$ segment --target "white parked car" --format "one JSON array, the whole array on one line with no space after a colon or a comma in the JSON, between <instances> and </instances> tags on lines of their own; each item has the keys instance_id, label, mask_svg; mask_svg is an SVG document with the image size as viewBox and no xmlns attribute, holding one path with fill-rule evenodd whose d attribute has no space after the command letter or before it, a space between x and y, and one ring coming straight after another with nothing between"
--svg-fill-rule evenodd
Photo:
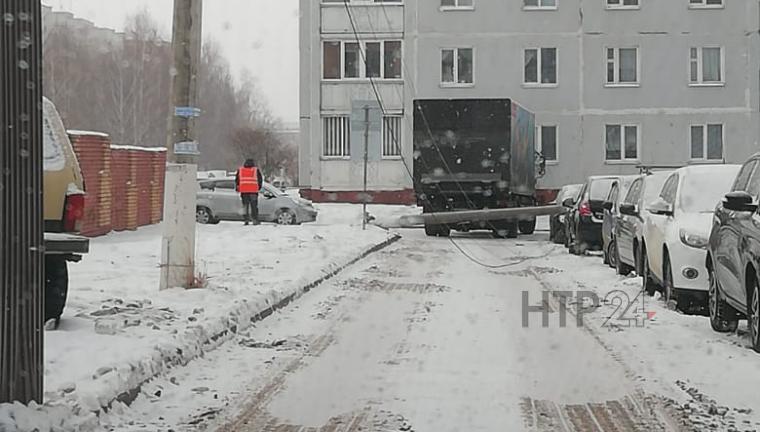
<instances>
[{"instance_id":1,"label":"white parked car","mask_svg":"<svg viewBox=\"0 0 760 432\"><path fill-rule=\"evenodd\" d=\"M707 246L715 207L730 189L739 170L740 165L699 165L681 168L673 172L665 182L657 199L647 204L648 214L645 225L642 252L642 274L644 286L649 292L661 287L666 304L675 299L678 310L687 311L695 307L706 307L709 284L705 266Z\"/></svg>"}]
</instances>

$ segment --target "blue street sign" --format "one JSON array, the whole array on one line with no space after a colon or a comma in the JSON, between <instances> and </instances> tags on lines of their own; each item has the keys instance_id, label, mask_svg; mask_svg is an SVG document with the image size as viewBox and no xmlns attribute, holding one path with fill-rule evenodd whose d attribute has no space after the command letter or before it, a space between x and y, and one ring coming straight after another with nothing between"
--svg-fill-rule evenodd
<instances>
[{"instance_id":1,"label":"blue street sign","mask_svg":"<svg viewBox=\"0 0 760 432\"><path fill-rule=\"evenodd\" d=\"M174 154L181 155L196 156L200 154L198 146L198 142L193 141L191 142L179 142L174 145Z\"/></svg>"},{"instance_id":2,"label":"blue street sign","mask_svg":"<svg viewBox=\"0 0 760 432\"><path fill-rule=\"evenodd\" d=\"M201 109L193 107L175 107L175 116L179 117L186 118L200 117L201 113Z\"/></svg>"}]
</instances>

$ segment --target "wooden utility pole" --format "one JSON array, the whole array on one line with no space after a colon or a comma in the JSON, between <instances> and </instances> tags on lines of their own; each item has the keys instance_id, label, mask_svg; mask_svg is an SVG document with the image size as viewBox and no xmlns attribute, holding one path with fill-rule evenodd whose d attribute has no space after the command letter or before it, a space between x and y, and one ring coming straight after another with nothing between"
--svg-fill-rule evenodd
<instances>
[{"instance_id":1,"label":"wooden utility pole","mask_svg":"<svg viewBox=\"0 0 760 432\"><path fill-rule=\"evenodd\" d=\"M0 0L0 137L0 256L0 403L17 401L23 403L34 401L42 404L43 382L44 227L42 198L43 182L42 51L41 4L39 0Z\"/></svg>"},{"instance_id":2,"label":"wooden utility pole","mask_svg":"<svg viewBox=\"0 0 760 432\"><path fill-rule=\"evenodd\" d=\"M167 141L168 159L166 178L164 216L164 234L162 249L160 289L183 287L188 288L194 286L195 274L195 240L196 186L197 164L199 155L196 128L196 122L201 113L198 107L198 89L202 34L202 0L174 0L173 40L174 66L172 70L172 102L168 124L168 137Z\"/></svg>"}]
</instances>

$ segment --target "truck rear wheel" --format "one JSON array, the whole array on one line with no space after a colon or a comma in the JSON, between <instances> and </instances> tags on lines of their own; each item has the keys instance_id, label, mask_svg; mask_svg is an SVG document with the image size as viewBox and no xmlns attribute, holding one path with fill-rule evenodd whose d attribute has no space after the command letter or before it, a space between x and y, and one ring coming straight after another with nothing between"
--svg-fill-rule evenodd
<instances>
[{"instance_id":1,"label":"truck rear wheel","mask_svg":"<svg viewBox=\"0 0 760 432\"><path fill-rule=\"evenodd\" d=\"M54 319L59 320L62 314L66 303L68 290L68 277L67 262L64 256L49 255L45 259L45 322Z\"/></svg>"},{"instance_id":2,"label":"truck rear wheel","mask_svg":"<svg viewBox=\"0 0 760 432\"><path fill-rule=\"evenodd\" d=\"M520 234L531 235L535 232L536 226L536 219L531 219L533 220L523 221L519 221L518 223L519 229Z\"/></svg>"},{"instance_id":3,"label":"truck rear wheel","mask_svg":"<svg viewBox=\"0 0 760 432\"><path fill-rule=\"evenodd\" d=\"M446 237L450 236L450 229L447 225L429 224L425 224L425 232L427 236L436 237L440 236L441 237Z\"/></svg>"}]
</instances>

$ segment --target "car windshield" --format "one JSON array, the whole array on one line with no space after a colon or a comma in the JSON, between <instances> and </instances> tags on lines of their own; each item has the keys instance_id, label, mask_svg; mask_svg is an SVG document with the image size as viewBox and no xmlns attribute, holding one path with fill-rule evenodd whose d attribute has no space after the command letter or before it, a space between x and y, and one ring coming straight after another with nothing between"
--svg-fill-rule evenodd
<instances>
[{"instance_id":1,"label":"car windshield","mask_svg":"<svg viewBox=\"0 0 760 432\"><path fill-rule=\"evenodd\" d=\"M715 172L695 173L683 176L680 193L680 206L683 211L689 213L712 213L719 202L731 188L738 172L738 168L734 169L724 167L716 168Z\"/></svg>"},{"instance_id":2,"label":"car windshield","mask_svg":"<svg viewBox=\"0 0 760 432\"><path fill-rule=\"evenodd\" d=\"M558 198L556 202L560 203L569 198L576 198L582 188L582 185L573 185L564 187L562 193Z\"/></svg>"},{"instance_id":3,"label":"car windshield","mask_svg":"<svg viewBox=\"0 0 760 432\"><path fill-rule=\"evenodd\" d=\"M645 206L657 199L661 192L665 182L666 182L670 174L669 172L659 172L647 176L644 181L644 185L643 202Z\"/></svg>"},{"instance_id":4,"label":"car windshield","mask_svg":"<svg viewBox=\"0 0 760 432\"><path fill-rule=\"evenodd\" d=\"M591 185L589 195L589 199L593 201L602 201L606 199L611 189L612 185L617 179L612 178L604 178L602 179L596 179L591 181Z\"/></svg>"}]
</instances>

